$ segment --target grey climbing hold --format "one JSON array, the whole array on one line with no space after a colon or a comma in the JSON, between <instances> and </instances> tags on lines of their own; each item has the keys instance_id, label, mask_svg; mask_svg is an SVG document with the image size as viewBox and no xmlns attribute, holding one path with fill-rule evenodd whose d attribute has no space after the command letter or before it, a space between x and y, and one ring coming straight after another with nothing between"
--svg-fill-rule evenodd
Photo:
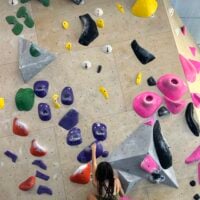
<instances>
[{"instance_id":1,"label":"grey climbing hold","mask_svg":"<svg viewBox=\"0 0 200 200\"><path fill-rule=\"evenodd\" d=\"M32 42L20 37L19 40L19 68L21 72L22 76L23 79L25 83L29 81L31 79L36 75L50 63L54 60L55 60L55 55L54 55L46 50L45 50L32 43ZM33 47L32 45L34 45L34 47L40 54L40 56L38 53L36 57L31 55L30 50L31 47Z\"/></svg>"}]
</instances>

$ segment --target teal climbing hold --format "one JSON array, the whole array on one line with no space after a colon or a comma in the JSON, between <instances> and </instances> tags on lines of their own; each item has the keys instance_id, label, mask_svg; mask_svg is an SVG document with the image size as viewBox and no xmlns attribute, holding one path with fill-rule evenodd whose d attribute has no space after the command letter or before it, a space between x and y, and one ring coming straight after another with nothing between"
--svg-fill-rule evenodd
<instances>
[{"instance_id":1,"label":"teal climbing hold","mask_svg":"<svg viewBox=\"0 0 200 200\"><path fill-rule=\"evenodd\" d=\"M31 44L30 48L29 52L30 50L30 54L34 57L37 57L41 55L39 48L38 48L33 44Z\"/></svg>"}]
</instances>

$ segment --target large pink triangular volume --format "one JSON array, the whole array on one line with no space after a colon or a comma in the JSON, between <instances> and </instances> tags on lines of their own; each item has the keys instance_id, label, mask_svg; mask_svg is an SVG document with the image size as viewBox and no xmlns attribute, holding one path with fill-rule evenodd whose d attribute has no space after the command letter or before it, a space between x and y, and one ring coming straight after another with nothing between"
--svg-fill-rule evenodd
<instances>
[{"instance_id":1,"label":"large pink triangular volume","mask_svg":"<svg viewBox=\"0 0 200 200\"><path fill-rule=\"evenodd\" d=\"M196 54L196 47L189 47L190 50L193 56L197 55Z\"/></svg>"},{"instance_id":2,"label":"large pink triangular volume","mask_svg":"<svg viewBox=\"0 0 200 200\"><path fill-rule=\"evenodd\" d=\"M193 65L196 69L197 73L199 73L200 71L200 62L198 61L194 61L196 60L189 59L189 60Z\"/></svg>"},{"instance_id":3,"label":"large pink triangular volume","mask_svg":"<svg viewBox=\"0 0 200 200\"><path fill-rule=\"evenodd\" d=\"M200 108L200 93L191 93L192 100L195 106L195 107Z\"/></svg>"},{"instance_id":4,"label":"large pink triangular volume","mask_svg":"<svg viewBox=\"0 0 200 200\"><path fill-rule=\"evenodd\" d=\"M200 146L198 146L192 153L192 154L187 157L185 161L186 164L191 164L192 163L200 160Z\"/></svg>"},{"instance_id":5,"label":"large pink triangular volume","mask_svg":"<svg viewBox=\"0 0 200 200\"><path fill-rule=\"evenodd\" d=\"M180 54L179 53L179 58L182 65L183 70L186 78L189 82L194 82L196 79L196 73L197 73L196 69L192 63L182 55Z\"/></svg>"},{"instance_id":6,"label":"large pink triangular volume","mask_svg":"<svg viewBox=\"0 0 200 200\"><path fill-rule=\"evenodd\" d=\"M186 27L184 26L183 26L180 28L183 35L186 35L187 31Z\"/></svg>"},{"instance_id":7,"label":"large pink triangular volume","mask_svg":"<svg viewBox=\"0 0 200 200\"><path fill-rule=\"evenodd\" d=\"M200 163L198 163L198 182L200 185Z\"/></svg>"}]
</instances>

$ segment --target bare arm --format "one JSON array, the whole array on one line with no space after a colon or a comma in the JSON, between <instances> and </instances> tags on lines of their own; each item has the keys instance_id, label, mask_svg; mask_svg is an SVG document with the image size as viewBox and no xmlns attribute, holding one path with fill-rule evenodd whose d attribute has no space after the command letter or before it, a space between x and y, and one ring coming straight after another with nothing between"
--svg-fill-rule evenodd
<instances>
[{"instance_id":1,"label":"bare arm","mask_svg":"<svg viewBox=\"0 0 200 200\"><path fill-rule=\"evenodd\" d=\"M97 166L96 151L96 143L94 143L94 145L93 143L91 147L92 151L92 171L93 183L96 187L97 183L96 185L96 180L95 175Z\"/></svg>"}]
</instances>

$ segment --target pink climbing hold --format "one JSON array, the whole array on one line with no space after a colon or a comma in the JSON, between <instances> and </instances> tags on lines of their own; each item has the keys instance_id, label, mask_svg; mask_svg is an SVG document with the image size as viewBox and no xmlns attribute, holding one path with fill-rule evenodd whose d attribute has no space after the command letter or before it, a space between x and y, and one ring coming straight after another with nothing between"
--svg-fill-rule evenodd
<instances>
[{"instance_id":1,"label":"pink climbing hold","mask_svg":"<svg viewBox=\"0 0 200 200\"><path fill-rule=\"evenodd\" d=\"M189 59L189 60L193 65L195 68L198 74L200 71L200 62L198 61L194 61L196 60Z\"/></svg>"},{"instance_id":2,"label":"pink climbing hold","mask_svg":"<svg viewBox=\"0 0 200 200\"><path fill-rule=\"evenodd\" d=\"M183 26L180 28L183 35L186 35L187 31L186 27L184 26Z\"/></svg>"},{"instance_id":3,"label":"pink climbing hold","mask_svg":"<svg viewBox=\"0 0 200 200\"><path fill-rule=\"evenodd\" d=\"M191 164L192 163L200 160L200 144L192 153L192 154L187 157L185 161L186 164Z\"/></svg>"},{"instance_id":4,"label":"pink climbing hold","mask_svg":"<svg viewBox=\"0 0 200 200\"><path fill-rule=\"evenodd\" d=\"M187 92L187 86L185 82L180 78L177 76L173 74L166 74L162 76L161 76L157 82L157 86L160 91L168 98L172 100L177 100L181 99L183 95Z\"/></svg>"},{"instance_id":5,"label":"pink climbing hold","mask_svg":"<svg viewBox=\"0 0 200 200\"><path fill-rule=\"evenodd\" d=\"M196 47L189 47L190 50L193 56L197 55L196 54Z\"/></svg>"},{"instance_id":6,"label":"pink climbing hold","mask_svg":"<svg viewBox=\"0 0 200 200\"><path fill-rule=\"evenodd\" d=\"M152 126L154 125L155 121L154 117L151 117L149 120L144 123L145 125Z\"/></svg>"},{"instance_id":7,"label":"pink climbing hold","mask_svg":"<svg viewBox=\"0 0 200 200\"><path fill-rule=\"evenodd\" d=\"M196 75L197 71L193 64L186 58L182 55L180 54L179 53L179 58L182 65L183 70L186 78L189 82L194 82L196 79Z\"/></svg>"},{"instance_id":8,"label":"pink climbing hold","mask_svg":"<svg viewBox=\"0 0 200 200\"><path fill-rule=\"evenodd\" d=\"M138 115L144 118L150 117L151 116L155 113L162 103L162 99L157 93L153 92L144 92L142 93L141 93L137 96L134 98L133 103L133 108Z\"/></svg>"},{"instance_id":9,"label":"pink climbing hold","mask_svg":"<svg viewBox=\"0 0 200 200\"><path fill-rule=\"evenodd\" d=\"M166 97L164 97L165 102L168 109L171 113L176 114L177 114L183 111L186 106L186 102L185 100L173 101Z\"/></svg>"},{"instance_id":10,"label":"pink climbing hold","mask_svg":"<svg viewBox=\"0 0 200 200\"><path fill-rule=\"evenodd\" d=\"M127 196L122 196L124 197L120 197L119 200L131 200L131 198Z\"/></svg>"},{"instance_id":11,"label":"pink climbing hold","mask_svg":"<svg viewBox=\"0 0 200 200\"><path fill-rule=\"evenodd\" d=\"M159 166L158 165L152 157L151 155L147 155L141 163L140 166L142 169L148 173L150 173L150 174L157 170L159 170Z\"/></svg>"},{"instance_id":12,"label":"pink climbing hold","mask_svg":"<svg viewBox=\"0 0 200 200\"><path fill-rule=\"evenodd\" d=\"M192 100L195 106L195 107L200 108L200 93L191 93Z\"/></svg>"},{"instance_id":13,"label":"pink climbing hold","mask_svg":"<svg viewBox=\"0 0 200 200\"><path fill-rule=\"evenodd\" d=\"M200 185L200 163L198 163L198 182Z\"/></svg>"}]
</instances>

